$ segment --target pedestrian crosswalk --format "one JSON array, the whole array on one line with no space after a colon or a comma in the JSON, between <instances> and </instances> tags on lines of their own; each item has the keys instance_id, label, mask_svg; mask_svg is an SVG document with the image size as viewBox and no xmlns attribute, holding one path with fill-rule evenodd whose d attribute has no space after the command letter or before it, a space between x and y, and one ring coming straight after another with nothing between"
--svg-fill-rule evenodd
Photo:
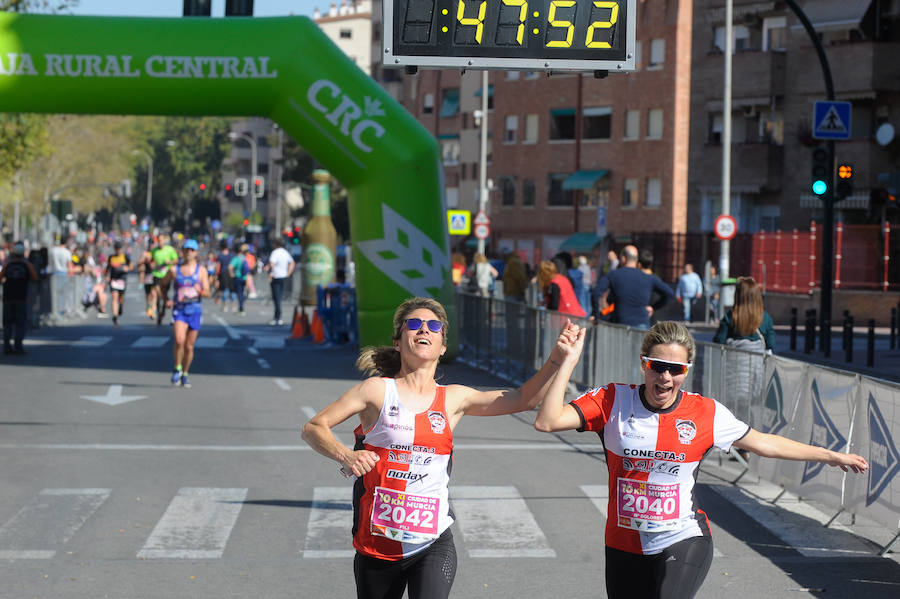
<instances>
[{"instance_id":1,"label":"pedestrian crosswalk","mask_svg":"<svg viewBox=\"0 0 900 599\"><path fill-rule=\"evenodd\" d=\"M139 350L155 350L173 345L172 335L142 335L137 337L127 338L116 338L112 336L85 336L75 340L47 338L38 337L33 339L28 339L28 346L68 346L80 348L127 348ZM219 349L228 347L273 350L283 349L286 345L287 334L248 335L244 337L208 336L202 334L196 339L195 348Z\"/></svg>"},{"instance_id":2,"label":"pedestrian crosswalk","mask_svg":"<svg viewBox=\"0 0 900 599\"><path fill-rule=\"evenodd\" d=\"M142 512L133 516L147 522L156 522L148 536L135 539L131 555L110 555L108 558L150 560L216 560L222 558L228 548L230 555L240 554L242 550L228 547L233 532L239 524L245 505L257 503L248 500L249 488L183 487L177 491L163 510L164 497L153 513ZM551 540L531 511L528 499L514 486L451 486L451 507L456 517L455 534L459 551L473 559L566 559L568 543L558 537ZM104 507L117 501L116 491L106 488L47 488L39 491L0 528L0 560L49 560L78 549L77 534L95 518L104 519ZM297 554L304 560L345 559L354 556L350 535L353 514L351 501L352 489L348 486L317 486L312 489L312 500L293 502L309 508L306 521L295 509L282 512L285 521L280 528L288 538L297 539ZM596 536L602 538L602 521L606 516L606 486L587 485L580 488L584 500L579 518L590 522L590 509L599 512ZM117 506L109 508L114 514L119 510Z\"/></svg>"}]
</instances>

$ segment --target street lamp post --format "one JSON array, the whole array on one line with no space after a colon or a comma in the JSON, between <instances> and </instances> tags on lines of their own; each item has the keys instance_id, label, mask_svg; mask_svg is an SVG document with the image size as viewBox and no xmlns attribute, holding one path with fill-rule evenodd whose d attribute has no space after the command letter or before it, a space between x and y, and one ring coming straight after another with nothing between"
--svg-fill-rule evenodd
<instances>
[{"instance_id":1,"label":"street lamp post","mask_svg":"<svg viewBox=\"0 0 900 599\"><path fill-rule=\"evenodd\" d=\"M479 187L479 200L478 204L479 212L486 212L488 199L487 178L487 134L489 79L487 69L482 72L482 90L481 126L480 135L481 139L480 150ZM485 253L485 239L478 239L477 251L481 254Z\"/></svg>"},{"instance_id":2,"label":"street lamp post","mask_svg":"<svg viewBox=\"0 0 900 599\"><path fill-rule=\"evenodd\" d=\"M146 158L148 167L147 184L146 212L149 222L151 209L152 195L153 167L153 160L149 153L142 150L133 150L132 155L142 155Z\"/></svg>"},{"instance_id":3,"label":"street lamp post","mask_svg":"<svg viewBox=\"0 0 900 599\"><path fill-rule=\"evenodd\" d=\"M251 174L250 183L248 187L251 200L251 215L256 212L256 204L257 196L256 191L257 169L257 146L256 142L250 135L233 132L228 133L229 139L233 142L238 139L242 139L246 141L250 144L251 152Z\"/></svg>"}]
</instances>

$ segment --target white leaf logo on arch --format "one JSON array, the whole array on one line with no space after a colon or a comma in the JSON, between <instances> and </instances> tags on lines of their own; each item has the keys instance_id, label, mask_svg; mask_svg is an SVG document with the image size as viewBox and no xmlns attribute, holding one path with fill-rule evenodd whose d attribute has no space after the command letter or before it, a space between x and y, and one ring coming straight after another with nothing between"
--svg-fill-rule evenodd
<instances>
[{"instance_id":1,"label":"white leaf logo on arch","mask_svg":"<svg viewBox=\"0 0 900 599\"><path fill-rule=\"evenodd\" d=\"M415 296L430 297L437 297L449 271L449 258L446 252L439 247L408 220L385 204L382 204L383 238L360 242L356 245L361 253L390 279Z\"/></svg>"}]
</instances>

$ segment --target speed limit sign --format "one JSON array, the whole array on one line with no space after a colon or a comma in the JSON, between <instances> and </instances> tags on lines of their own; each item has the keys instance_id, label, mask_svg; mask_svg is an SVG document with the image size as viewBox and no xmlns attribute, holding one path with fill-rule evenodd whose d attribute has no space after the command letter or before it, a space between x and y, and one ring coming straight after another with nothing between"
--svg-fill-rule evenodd
<instances>
[{"instance_id":1,"label":"speed limit sign","mask_svg":"<svg viewBox=\"0 0 900 599\"><path fill-rule=\"evenodd\" d=\"M490 234L490 228L488 224L476 224L474 228L474 234L477 239L483 240L488 238Z\"/></svg>"},{"instance_id":2,"label":"speed limit sign","mask_svg":"<svg viewBox=\"0 0 900 599\"><path fill-rule=\"evenodd\" d=\"M714 221L714 231L717 238L724 241L733 239L737 233L737 223L733 216L727 215L721 215Z\"/></svg>"}]
</instances>

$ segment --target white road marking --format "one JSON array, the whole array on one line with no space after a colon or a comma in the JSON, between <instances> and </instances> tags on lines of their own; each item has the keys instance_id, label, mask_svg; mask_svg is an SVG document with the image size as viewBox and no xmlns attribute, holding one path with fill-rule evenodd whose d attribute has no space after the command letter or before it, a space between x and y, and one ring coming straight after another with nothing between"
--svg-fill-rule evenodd
<instances>
[{"instance_id":1,"label":"white road marking","mask_svg":"<svg viewBox=\"0 0 900 599\"><path fill-rule=\"evenodd\" d=\"M113 338L112 336L85 336L72 343L72 347L99 347L105 345L110 342Z\"/></svg>"},{"instance_id":2,"label":"white road marking","mask_svg":"<svg viewBox=\"0 0 900 599\"><path fill-rule=\"evenodd\" d=\"M223 327L230 338L235 339L240 339L241 335L238 331L229 325L222 317L217 315L213 315L213 318Z\"/></svg>"},{"instance_id":3,"label":"white road marking","mask_svg":"<svg viewBox=\"0 0 900 599\"><path fill-rule=\"evenodd\" d=\"M301 409L304 414L306 415L307 419L310 419L316 415L316 410L309 406L303 406Z\"/></svg>"},{"instance_id":4,"label":"white road marking","mask_svg":"<svg viewBox=\"0 0 900 599\"><path fill-rule=\"evenodd\" d=\"M44 489L5 524L0 529L0 559L51 559L65 545L91 515L108 498L111 489Z\"/></svg>"},{"instance_id":5,"label":"white road marking","mask_svg":"<svg viewBox=\"0 0 900 599\"><path fill-rule=\"evenodd\" d=\"M257 358L257 362L260 367L264 369L271 369L271 366L267 360L263 358Z\"/></svg>"},{"instance_id":6,"label":"white road marking","mask_svg":"<svg viewBox=\"0 0 900 599\"><path fill-rule=\"evenodd\" d=\"M266 336L254 337L254 347L261 349L282 349L285 345L285 339L282 337Z\"/></svg>"},{"instance_id":7,"label":"white road marking","mask_svg":"<svg viewBox=\"0 0 900 599\"><path fill-rule=\"evenodd\" d=\"M207 337L199 336L195 342L195 348L222 348L227 341L227 337Z\"/></svg>"},{"instance_id":8,"label":"white road marking","mask_svg":"<svg viewBox=\"0 0 900 599\"><path fill-rule=\"evenodd\" d=\"M513 558L526 557L541 558L556 557L556 553L550 546L544 534L535 520L518 490L512 486L455 486L450 489L451 502L458 520L470 558Z\"/></svg>"},{"instance_id":9,"label":"white road marking","mask_svg":"<svg viewBox=\"0 0 900 599\"><path fill-rule=\"evenodd\" d=\"M170 336L141 336L130 346L133 348L159 348L166 344L171 338Z\"/></svg>"},{"instance_id":10,"label":"white road marking","mask_svg":"<svg viewBox=\"0 0 900 599\"><path fill-rule=\"evenodd\" d=\"M275 384L285 391L290 391L291 387L284 379L280 378L275 378L274 380Z\"/></svg>"},{"instance_id":11,"label":"white road marking","mask_svg":"<svg viewBox=\"0 0 900 599\"><path fill-rule=\"evenodd\" d=\"M356 554L351 544L351 539L347 533L352 528L352 487L348 485L340 487L315 487L307 528L305 544L302 554L304 558L348 558Z\"/></svg>"},{"instance_id":12,"label":"white road marking","mask_svg":"<svg viewBox=\"0 0 900 599\"><path fill-rule=\"evenodd\" d=\"M110 385L106 394L102 396L80 396L81 398L112 406L130 402L146 398L146 396L126 396L122 395L123 385L114 384L116 385Z\"/></svg>"},{"instance_id":13,"label":"white road marking","mask_svg":"<svg viewBox=\"0 0 900 599\"><path fill-rule=\"evenodd\" d=\"M186 488L181 488L154 529L144 546L136 556L142 559L216 559L222 556L229 536L247 496L247 488Z\"/></svg>"},{"instance_id":14,"label":"white road marking","mask_svg":"<svg viewBox=\"0 0 900 599\"><path fill-rule=\"evenodd\" d=\"M247 349L248 353L252 354L253 355L259 355L259 350L253 347L248 347Z\"/></svg>"}]
</instances>

